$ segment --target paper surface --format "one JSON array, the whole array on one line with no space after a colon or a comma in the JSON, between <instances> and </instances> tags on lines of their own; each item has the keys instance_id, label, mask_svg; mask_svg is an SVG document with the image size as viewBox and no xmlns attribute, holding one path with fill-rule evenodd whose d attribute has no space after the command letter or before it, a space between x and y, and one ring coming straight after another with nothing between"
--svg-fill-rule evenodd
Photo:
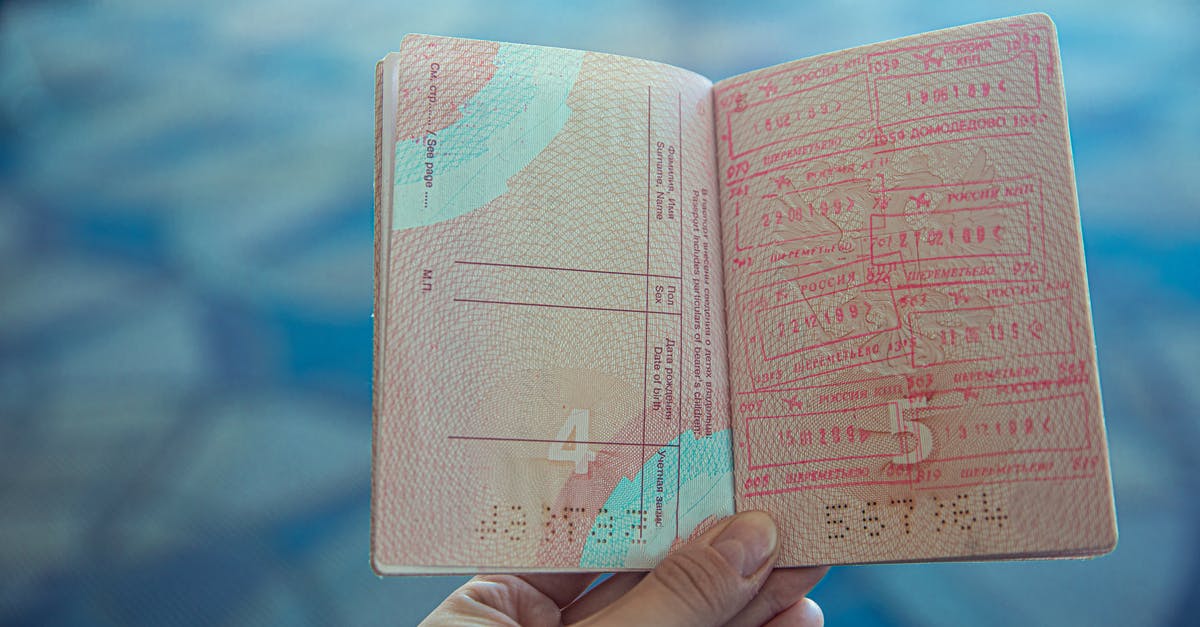
<instances>
[{"instance_id":1,"label":"paper surface","mask_svg":"<svg viewBox=\"0 0 1200 627\"><path fill-rule=\"evenodd\" d=\"M1056 36L1048 17L1033 15L957 28L806 59L712 83L684 70L646 61L570 50L414 35L378 66L375 380L372 560L380 573L645 569L717 518L750 508L769 511L781 527L781 565L1092 555L1112 549L1116 528Z\"/></svg>"},{"instance_id":2,"label":"paper surface","mask_svg":"<svg viewBox=\"0 0 1200 627\"><path fill-rule=\"evenodd\" d=\"M645 61L567 50L413 35L380 68L381 93L396 93L395 107L381 106L380 126L397 135L393 154L381 140L379 160L394 171L395 184L379 190L384 212L376 229L380 241L372 559L380 572L645 568L658 562L672 545L709 521L734 513L718 224L709 81L688 72Z\"/></svg>"},{"instance_id":3,"label":"paper surface","mask_svg":"<svg viewBox=\"0 0 1200 627\"><path fill-rule=\"evenodd\" d=\"M783 562L813 564L1099 553L1112 548L1116 534L1057 44L1050 19L1034 15L937 32L785 64L718 83L715 88L722 190L738 508L772 511L784 530Z\"/></svg>"}]
</instances>

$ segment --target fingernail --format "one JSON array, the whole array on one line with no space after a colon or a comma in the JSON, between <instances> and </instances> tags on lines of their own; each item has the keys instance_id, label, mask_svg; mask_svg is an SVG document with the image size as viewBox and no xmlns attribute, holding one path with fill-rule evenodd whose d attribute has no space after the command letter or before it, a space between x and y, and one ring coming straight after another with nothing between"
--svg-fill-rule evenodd
<instances>
[{"instance_id":1,"label":"fingernail","mask_svg":"<svg viewBox=\"0 0 1200 627\"><path fill-rule=\"evenodd\" d=\"M756 511L739 515L717 536L712 546L719 553L744 577L748 576L758 571L764 565L775 549L777 541L776 527L772 519L765 513Z\"/></svg>"},{"instance_id":2,"label":"fingernail","mask_svg":"<svg viewBox=\"0 0 1200 627\"><path fill-rule=\"evenodd\" d=\"M803 603L798 624L807 626L818 627L822 627L824 623L823 611L817 603L810 598L806 598L801 602Z\"/></svg>"}]
</instances>

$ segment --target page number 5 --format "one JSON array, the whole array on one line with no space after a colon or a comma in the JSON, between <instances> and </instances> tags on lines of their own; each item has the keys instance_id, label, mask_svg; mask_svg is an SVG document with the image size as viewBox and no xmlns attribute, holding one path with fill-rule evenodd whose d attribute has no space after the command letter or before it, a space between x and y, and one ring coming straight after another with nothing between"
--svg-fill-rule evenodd
<instances>
[{"instance_id":1,"label":"page number 5","mask_svg":"<svg viewBox=\"0 0 1200 627\"><path fill-rule=\"evenodd\" d=\"M917 421L905 419L903 413L905 407L898 403L892 403L889 407L889 415L891 422L891 432L899 436L907 433L914 438L916 442L910 442L904 452L893 457L892 462L896 464L908 465L918 463L926 459L932 451L933 440L931 431L928 426ZM924 406L924 402L916 403L911 401L905 404L910 408Z\"/></svg>"},{"instance_id":2,"label":"page number 5","mask_svg":"<svg viewBox=\"0 0 1200 627\"><path fill-rule=\"evenodd\" d=\"M550 444L548 450L548 459L552 461L560 461L575 462L575 474L588 474L588 464L596 459L595 453L588 449L589 432L588 427L590 413L588 409L573 409L568 415L564 424L559 430L555 441ZM573 443L574 447L566 448L566 443Z\"/></svg>"}]
</instances>

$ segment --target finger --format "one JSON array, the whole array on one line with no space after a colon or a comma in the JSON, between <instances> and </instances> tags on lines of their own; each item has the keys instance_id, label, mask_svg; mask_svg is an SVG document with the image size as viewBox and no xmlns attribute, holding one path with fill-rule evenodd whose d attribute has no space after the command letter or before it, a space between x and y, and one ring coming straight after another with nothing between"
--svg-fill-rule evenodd
<instances>
[{"instance_id":1,"label":"finger","mask_svg":"<svg viewBox=\"0 0 1200 627\"><path fill-rule=\"evenodd\" d=\"M778 615L763 627L823 627L823 613L819 606L811 599L805 598Z\"/></svg>"},{"instance_id":2,"label":"finger","mask_svg":"<svg viewBox=\"0 0 1200 627\"><path fill-rule=\"evenodd\" d=\"M637 573L622 573L614 575L591 590L585 595L562 611L562 618L564 625L580 621L610 605L633 588L648 574L639 572Z\"/></svg>"},{"instance_id":3,"label":"finger","mask_svg":"<svg viewBox=\"0 0 1200 627\"><path fill-rule=\"evenodd\" d=\"M560 625L560 611L549 598L537 590L525 580L511 575L486 575L473 578L453 592L420 624L424 627L435 627L472 624L477 625L520 625L534 627L547 627Z\"/></svg>"},{"instance_id":4,"label":"finger","mask_svg":"<svg viewBox=\"0 0 1200 627\"><path fill-rule=\"evenodd\" d=\"M593 573L568 574L551 573L529 574L519 575L519 577L527 582L534 588L551 599L560 608L566 607L580 595L600 575Z\"/></svg>"},{"instance_id":5,"label":"finger","mask_svg":"<svg viewBox=\"0 0 1200 627\"><path fill-rule=\"evenodd\" d=\"M688 625L713 626L722 625L748 604L766 580L778 555L778 538L776 525L765 512L747 512L736 516L708 543L701 541L692 542L673 553L631 590L610 606L586 619L584 623L617 625L652 624L667 627Z\"/></svg>"},{"instance_id":6,"label":"finger","mask_svg":"<svg viewBox=\"0 0 1200 627\"><path fill-rule=\"evenodd\" d=\"M727 623L727 627L755 627L762 625L795 605L808 594L827 572L828 567L811 567L809 568L778 568L770 575L760 591L734 619Z\"/></svg>"},{"instance_id":7,"label":"finger","mask_svg":"<svg viewBox=\"0 0 1200 627\"><path fill-rule=\"evenodd\" d=\"M640 572L638 573L623 573L617 574L590 591L576 602L563 610L563 623L568 624L580 621L610 605L638 584L648 573ZM718 522L691 542L708 546L712 541L734 518L730 517Z\"/></svg>"}]
</instances>

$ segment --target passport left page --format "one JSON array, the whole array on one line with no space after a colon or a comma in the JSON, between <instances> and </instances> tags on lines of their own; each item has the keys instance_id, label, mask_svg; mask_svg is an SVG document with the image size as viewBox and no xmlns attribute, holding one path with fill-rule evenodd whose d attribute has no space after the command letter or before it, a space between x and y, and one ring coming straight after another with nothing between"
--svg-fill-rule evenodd
<instances>
[{"instance_id":1,"label":"passport left page","mask_svg":"<svg viewBox=\"0 0 1200 627\"><path fill-rule=\"evenodd\" d=\"M516 571L644 569L734 507L710 83L699 75L653 62L580 51L410 34L377 68L376 259L372 564L380 574Z\"/></svg>"}]
</instances>

